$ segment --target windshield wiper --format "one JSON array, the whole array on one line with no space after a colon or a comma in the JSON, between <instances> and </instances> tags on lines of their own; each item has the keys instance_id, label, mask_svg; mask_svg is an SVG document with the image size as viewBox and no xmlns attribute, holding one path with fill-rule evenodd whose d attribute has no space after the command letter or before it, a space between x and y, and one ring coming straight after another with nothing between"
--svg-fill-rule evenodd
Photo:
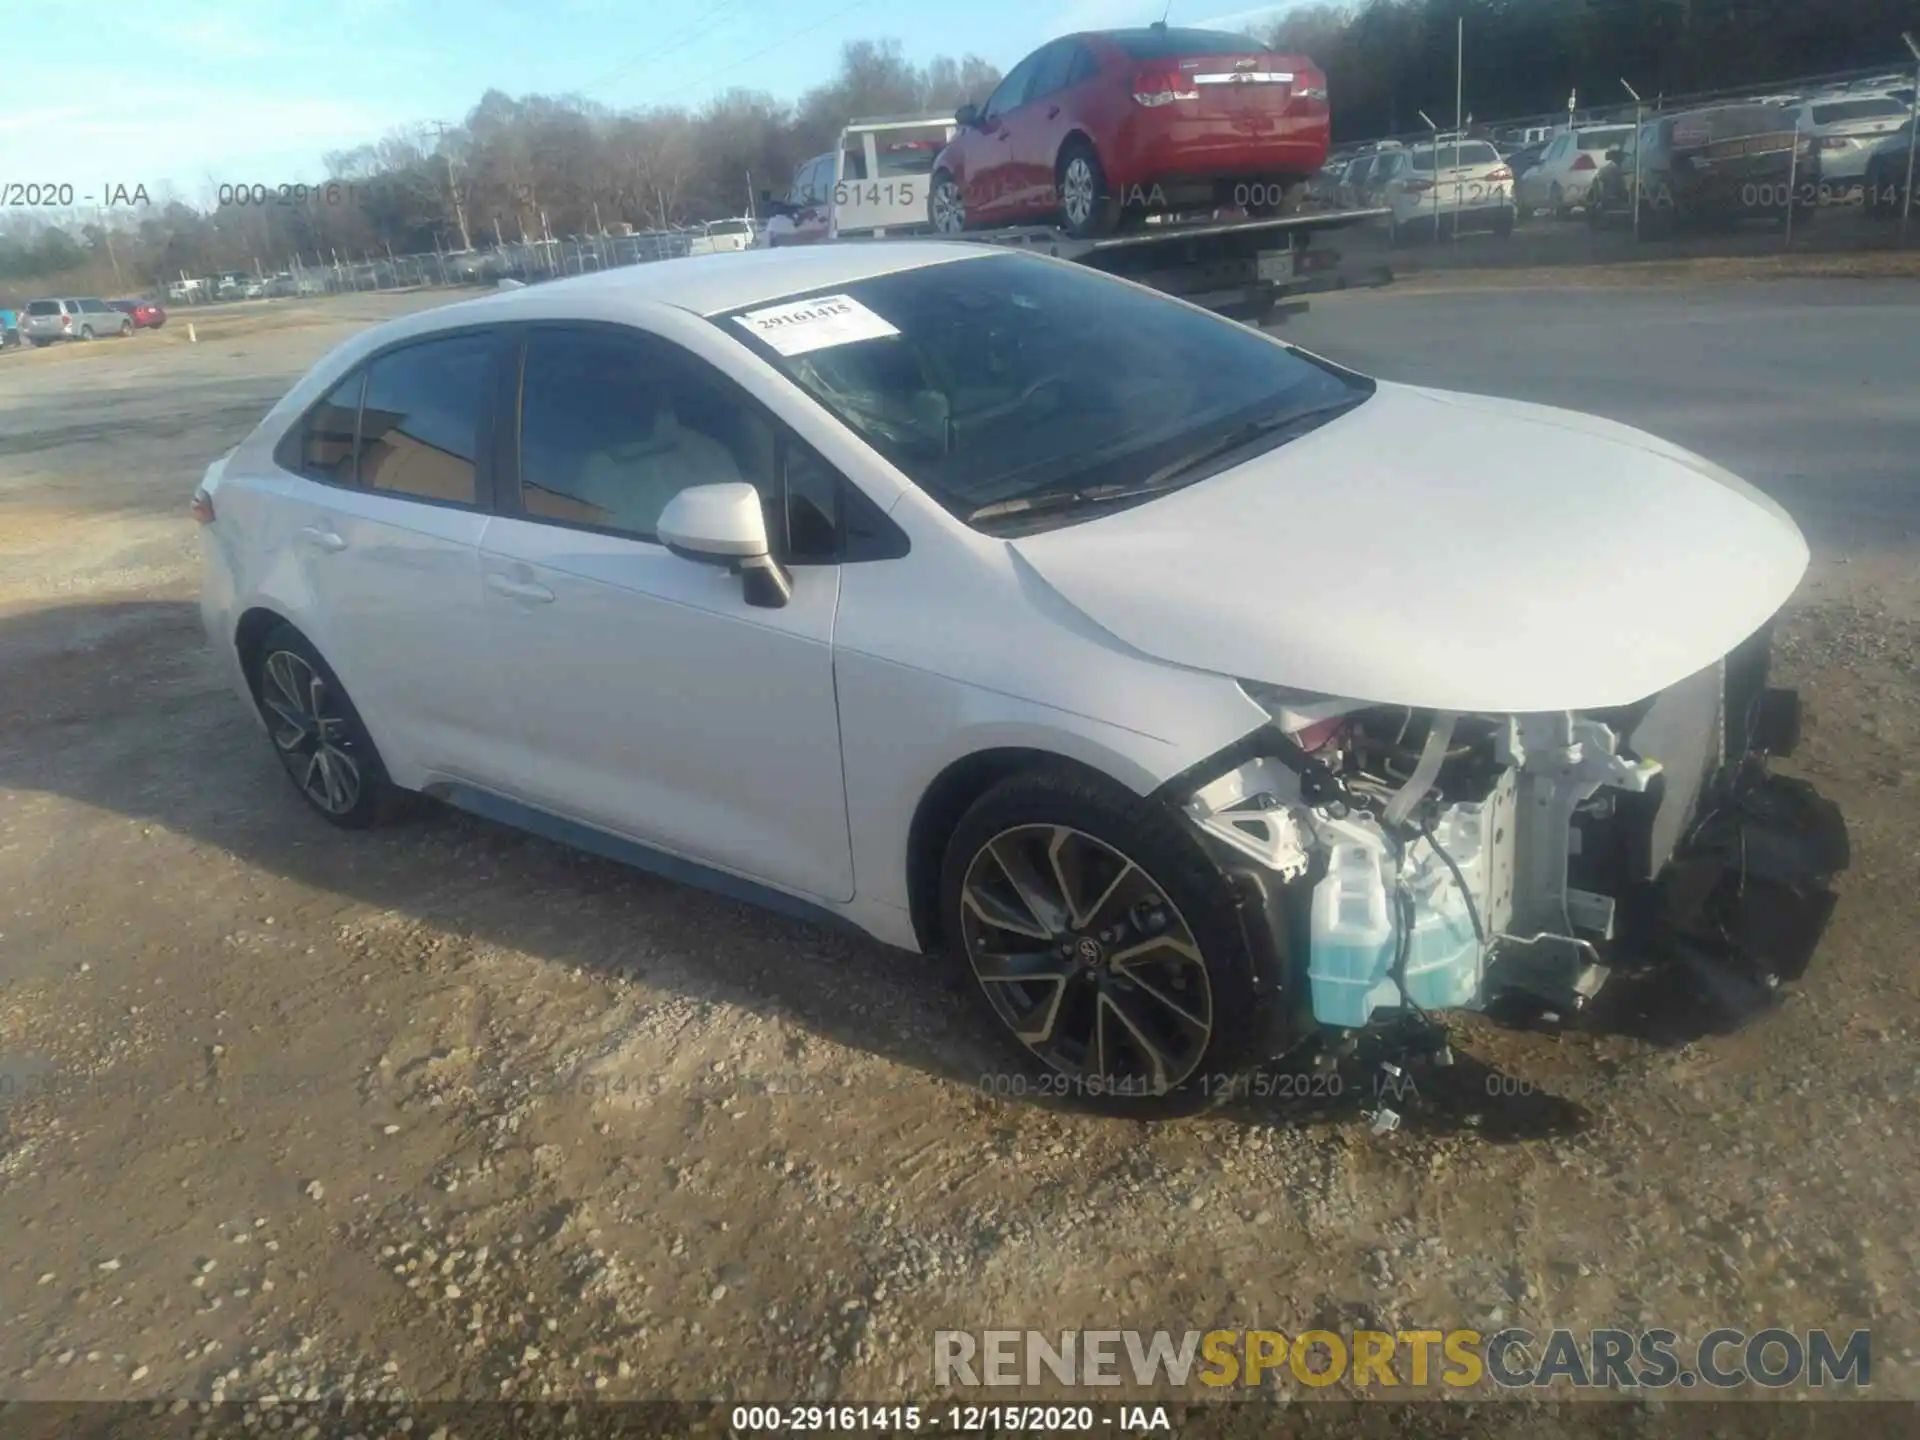
<instances>
[{"instance_id":1,"label":"windshield wiper","mask_svg":"<svg viewBox=\"0 0 1920 1440\"><path fill-rule=\"evenodd\" d=\"M1143 498L1182 487L1183 477L1221 457L1237 451L1277 431L1312 429L1355 407L1368 396L1364 394L1281 412L1242 425L1169 463L1136 482L1044 491L982 505L966 515L968 522L1007 516L1058 512Z\"/></svg>"}]
</instances>

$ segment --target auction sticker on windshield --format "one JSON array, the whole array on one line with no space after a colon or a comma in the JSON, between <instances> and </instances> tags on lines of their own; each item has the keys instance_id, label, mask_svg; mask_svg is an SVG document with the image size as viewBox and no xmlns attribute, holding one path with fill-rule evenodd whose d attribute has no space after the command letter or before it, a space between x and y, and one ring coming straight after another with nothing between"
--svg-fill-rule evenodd
<instances>
[{"instance_id":1,"label":"auction sticker on windshield","mask_svg":"<svg viewBox=\"0 0 1920 1440\"><path fill-rule=\"evenodd\" d=\"M841 293L745 312L733 318L784 356L796 356L818 349L899 334L894 326L850 296Z\"/></svg>"}]
</instances>

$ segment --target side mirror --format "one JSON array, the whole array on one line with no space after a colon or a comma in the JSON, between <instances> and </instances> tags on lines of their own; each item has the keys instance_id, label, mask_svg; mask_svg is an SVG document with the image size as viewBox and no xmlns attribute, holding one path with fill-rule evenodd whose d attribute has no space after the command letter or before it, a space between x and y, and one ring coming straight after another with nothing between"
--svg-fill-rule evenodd
<instances>
[{"instance_id":1,"label":"side mirror","mask_svg":"<svg viewBox=\"0 0 1920 1440\"><path fill-rule=\"evenodd\" d=\"M980 114L978 106L972 103L967 103L959 106L954 115L955 124L963 129L974 128L979 124Z\"/></svg>"},{"instance_id":2,"label":"side mirror","mask_svg":"<svg viewBox=\"0 0 1920 1440\"><path fill-rule=\"evenodd\" d=\"M791 580L771 554L761 497L755 487L742 481L689 487L676 494L664 508L656 525L659 540L675 555L694 562L727 567L742 577L746 603L763 608L781 608L791 597Z\"/></svg>"},{"instance_id":3,"label":"side mirror","mask_svg":"<svg viewBox=\"0 0 1920 1440\"><path fill-rule=\"evenodd\" d=\"M1620 164L1624 158L1624 150L1617 148L1613 148L1606 151L1604 157L1609 163Z\"/></svg>"}]
</instances>

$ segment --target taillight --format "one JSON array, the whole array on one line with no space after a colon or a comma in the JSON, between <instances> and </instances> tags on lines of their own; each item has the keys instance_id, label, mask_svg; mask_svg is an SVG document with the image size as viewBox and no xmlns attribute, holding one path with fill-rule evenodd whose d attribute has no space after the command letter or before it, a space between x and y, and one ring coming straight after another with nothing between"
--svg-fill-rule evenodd
<instances>
[{"instance_id":1,"label":"taillight","mask_svg":"<svg viewBox=\"0 0 1920 1440\"><path fill-rule=\"evenodd\" d=\"M1849 139L1842 137L1824 137L1819 140L1817 149L1835 151L1850 149L1852 143Z\"/></svg>"},{"instance_id":2,"label":"taillight","mask_svg":"<svg viewBox=\"0 0 1920 1440\"><path fill-rule=\"evenodd\" d=\"M63 313L61 317L62 329L71 329L72 319L71 315Z\"/></svg>"},{"instance_id":3,"label":"taillight","mask_svg":"<svg viewBox=\"0 0 1920 1440\"><path fill-rule=\"evenodd\" d=\"M1513 177L1511 169L1505 166L1500 166L1490 172L1486 175L1485 180L1490 183L1503 183L1512 181Z\"/></svg>"},{"instance_id":4,"label":"taillight","mask_svg":"<svg viewBox=\"0 0 1920 1440\"><path fill-rule=\"evenodd\" d=\"M1595 170L1596 165L1591 154L1583 151L1575 159L1570 168L1575 172Z\"/></svg>"},{"instance_id":5,"label":"taillight","mask_svg":"<svg viewBox=\"0 0 1920 1440\"><path fill-rule=\"evenodd\" d=\"M1409 193L1423 193L1434 188L1434 182L1425 179L1411 178L1402 183L1404 190Z\"/></svg>"},{"instance_id":6,"label":"taillight","mask_svg":"<svg viewBox=\"0 0 1920 1440\"><path fill-rule=\"evenodd\" d=\"M1180 100L1197 98L1198 92L1191 81L1186 82L1189 88L1181 90L1182 77L1178 69L1142 69L1135 74L1132 86L1133 100L1144 107L1160 107Z\"/></svg>"},{"instance_id":7,"label":"taillight","mask_svg":"<svg viewBox=\"0 0 1920 1440\"><path fill-rule=\"evenodd\" d=\"M212 499L205 489L201 487L196 489L190 501L190 511L194 519L202 525L211 524L215 517Z\"/></svg>"},{"instance_id":8,"label":"taillight","mask_svg":"<svg viewBox=\"0 0 1920 1440\"><path fill-rule=\"evenodd\" d=\"M1329 99L1326 77L1317 70L1302 68L1297 73L1297 80L1292 91L1293 98L1325 102Z\"/></svg>"}]
</instances>

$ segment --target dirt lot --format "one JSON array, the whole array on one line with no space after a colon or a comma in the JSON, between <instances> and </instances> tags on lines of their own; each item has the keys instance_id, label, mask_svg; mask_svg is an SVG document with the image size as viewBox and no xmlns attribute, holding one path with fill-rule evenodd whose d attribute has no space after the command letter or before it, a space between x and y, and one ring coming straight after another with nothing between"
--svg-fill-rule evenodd
<instances>
[{"instance_id":1,"label":"dirt lot","mask_svg":"<svg viewBox=\"0 0 1920 1440\"><path fill-rule=\"evenodd\" d=\"M1418 1110L1398 1135L1371 1137L1353 1099L1315 1111L1270 1101L1162 1128L1093 1121L987 1093L1000 1064L928 963L701 895L445 811L369 837L340 834L308 816L206 656L195 611L191 483L315 357L369 319L434 297L368 297L301 308L300 323L244 324L0 358L0 969L0 1399L321 1396L877 1399L931 1395L930 1336L938 1328L1666 1326L1696 1340L1712 1326L1873 1329L1873 1394L1917 1398L1915 1037L1920 775L1920 601L1912 472L1914 350L1904 350L1905 399L1847 412L1859 335L1920 337L1913 295L1851 301L1815 284L1692 292L1698 324L1660 332L1668 364L1712 370L1700 404L1746 442L1734 460L1796 509L1820 553L1787 631L1783 663L1813 708L1801 768L1848 809L1856 856L1835 928L1803 994L1754 1032L1670 1051L1616 1038L1527 1036L1462 1025L1459 1047L1529 1091ZM1396 359L1407 376L1533 395L1562 362L1637 374L1654 311L1608 298L1564 325L1487 319L1483 298L1383 294L1320 303L1302 337L1342 359ZM1845 427L1768 420L1769 363L1791 353ZM1622 385L1603 408L1688 441L1686 393ZM1818 477L1851 474L1880 508L1830 504ZM1723 311L1776 338L1767 353L1729 337Z\"/></svg>"}]
</instances>

